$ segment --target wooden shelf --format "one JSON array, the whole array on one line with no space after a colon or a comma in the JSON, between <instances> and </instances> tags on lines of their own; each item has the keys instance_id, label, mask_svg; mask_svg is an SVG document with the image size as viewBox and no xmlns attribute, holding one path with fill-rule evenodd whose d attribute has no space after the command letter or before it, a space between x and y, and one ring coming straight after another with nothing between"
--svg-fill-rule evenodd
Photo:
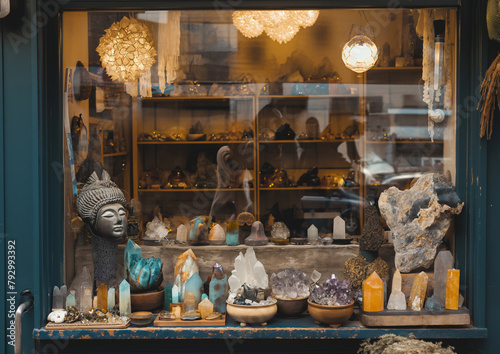
<instances>
[{"instance_id":1,"label":"wooden shelf","mask_svg":"<svg viewBox=\"0 0 500 354\"><path fill-rule=\"evenodd\" d=\"M229 100L233 99L238 100L248 99L252 99L256 96L250 95L246 96L157 96L144 98L140 98L140 100L145 101L153 101L174 100Z\"/></svg>"},{"instance_id":2,"label":"wooden shelf","mask_svg":"<svg viewBox=\"0 0 500 354\"><path fill-rule=\"evenodd\" d=\"M262 95L257 97L261 99L268 98L281 99L279 98L288 99L306 98L317 99L323 99L328 98L326 99L337 98L352 98L359 99L359 94L319 94L317 95ZM314 83L309 83L312 84Z\"/></svg>"},{"instance_id":3,"label":"wooden shelf","mask_svg":"<svg viewBox=\"0 0 500 354\"><path fill-rule=\"evenodd\" d=\"M420 66L416 66L412 67L375 67L370 69L367 73L371 71L395 71L414 70L422 70L422 67Z\"/></svg>"},{"instance_id":4,"label":"wooden shelf","mask_svg":"<svg viewBox=\"0 0 500 354\"><path fill-rule=\"evenodd\" d=\"M254 141L252 140L230 141L206 141L208 140L200 141L193 141L184 140L180 141L138 141L137 144L140 145L168 145L173 144L173 145L177 144L180 145L203 144L217 144L221 145L226 144L242 144L251 143Z\"/></svg>"},{"instance_id":5,"label":"wooden shelf","mask_svg":"<svg viewBox=\"0 0 500 354\"><path fill-rule=\"evenodd\" d=\"M119 153L103 154L102 157L104 158L108 157L125 156L129 153L127 152L117 152Z\"/></svg>"},{"instance_id":6,"label":"wooden shelf","mask_svg":"<svg viewBox=\"0 0 500 354\"><path fill-rule=\"evenodd\" d=\"M398 144L442 144L445 142L442 140L437 140L433 141L427 140L379 140L381 141L375 140L367 140L367 144L391 144L389 143Z\"/></svg>"},{"instance_id":7,"label":"wooden shelf","mask_svg":"<svg viewBox=\"0 0 500 354\"><path fill-rule=\"evenodd\" d=\"M153 193L158 192L156 193L171 192L214 192L218 191L227 192L235 191L238 192L242 192L248 190L252 191L255 189L253 188L246 189L242 188L207 188L203 189L199 188L190 188L180 189L171 188L169 189L138 189L138 193L144 192L149 193Z\"/></svg>"},{"instance_id":8,"label":"wooden shelf","mask_svg":"<svg viewBox=\"0 0 500 354\"><path fill-rule=\"evenodd\" d=\"M354 187L338 187L308 186L299 186L295 187L260 187L259 189L262 191L283 191L304 190L335 190L344 189L355 190L360 188L360 186Z\"/></svg>"},{"instance_id":9,"label":"wooden shelf","mask_svg":"<svg viewBox=\"0 0 500 354\"><path fill-rule=\"evenodd\" d=\"M285 143L291 144L300 143L298 144L305 143L335 143L350 142L354 142L359 140L359 138L346 138L346 139L324 140L317 139L313 140L305 140L307 139L301 140L258 140L258 143L263 144L268 144L266 143L275 144L287 144Z\"/></svg>"}]
</instances>

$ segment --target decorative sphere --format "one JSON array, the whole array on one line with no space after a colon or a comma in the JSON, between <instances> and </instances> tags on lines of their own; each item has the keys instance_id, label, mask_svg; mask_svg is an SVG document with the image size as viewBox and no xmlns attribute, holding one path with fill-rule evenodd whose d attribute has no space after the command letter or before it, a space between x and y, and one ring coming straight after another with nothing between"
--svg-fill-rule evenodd
<instances>
[{"instance_id":1,"label":"decorative sphere","mask_svg":"<svg viewBox=\"0 0 500 354\"><path fill-rule=\"evenodd\" d=\"M368 70L374 66L378 57L378 49L374 42L364 35L357 35L345 44L342 51L342 59L347 68L358 73L362 73Z\"/></svg>"}]
</instances>

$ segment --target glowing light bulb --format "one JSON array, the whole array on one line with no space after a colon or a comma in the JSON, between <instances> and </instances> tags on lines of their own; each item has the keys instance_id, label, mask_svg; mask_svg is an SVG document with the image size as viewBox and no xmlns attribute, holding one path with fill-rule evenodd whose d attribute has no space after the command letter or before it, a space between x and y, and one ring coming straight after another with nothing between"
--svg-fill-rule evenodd
<instances>
[{"instance_id":1,"label":"glowing light bulb","mask_svg":"<svg viewBox=\"0 0 500 354\"><path fill-rule=\"evenodd\" d=\"M355 72L360 73L367 71L374 66L378 58L378 49L374 42L370 40L367 36L361 35L357 35L345 44L342 51L342 59L347 68Z\"/></svg>"}]
</instances>

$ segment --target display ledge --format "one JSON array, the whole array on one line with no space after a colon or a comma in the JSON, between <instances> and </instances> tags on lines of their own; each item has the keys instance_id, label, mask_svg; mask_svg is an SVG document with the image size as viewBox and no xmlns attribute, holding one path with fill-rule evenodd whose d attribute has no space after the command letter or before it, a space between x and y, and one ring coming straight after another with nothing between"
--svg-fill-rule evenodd
<instances>
[{"instance_id":1,"label":"display ledge","mask_svg":"<svg viewBox=\"0 0 500 354\"><path fill-rule=\"evenodd\" d=\"M442 144L445 142L442 140L437 140L433 141L429 140L367 140L368 145L369 144L391 144L389 143L398 144Z\"/></svg>"},{"instance_id":2,"label":"display ledge","mask_svg":"<svg viewBox=\"0 0 500 354\"><path fill-rule=\"evenodd\" d=\"M339 328L331 328L315 324L310 315L299 319L284 319L276 317L271 320L267 326L252 326L242 327L231 318L227 318L227 325L223 327L129 327L125 329L63 330L34 329L33 338L37 340L68 340L123 339L127 340L150 339L223 339L229 338L254 339L362 339L378 337L385 334L395 334L405 336L412 334L419 338L437 339L458 338L478 339L487 337L487 328L477 328L472 326L462 327L439 327L373 328L364 327L360 322L356 321L349 322Z\"/></svg>"}]
</instances>

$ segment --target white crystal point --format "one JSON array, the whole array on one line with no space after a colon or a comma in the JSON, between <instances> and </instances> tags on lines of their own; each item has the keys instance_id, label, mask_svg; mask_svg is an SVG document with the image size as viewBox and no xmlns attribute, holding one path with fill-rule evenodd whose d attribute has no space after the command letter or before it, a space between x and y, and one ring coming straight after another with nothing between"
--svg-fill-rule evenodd
<instances>
[{"instance_id":1,"label":"white crystal point","mask_svg":"<svg viewBox=\"0 0 500 354\"><path fill-rule=\"evenodd\" d=\"M345 221L339 216L338 216L334 218L333 237L335 239L345 239Z\"/></svg>"},{"instance_id":2,"label":"white crystal point","mask_svg":"<svg viewBox=\"0 0 500 354\"><path fill-rule=\"evenodd\" d=\"M182 224L178 226L177 231L176 240L177 242L182 244L187 242L187 229L185 225Z\"/></svg>"},{"instance_id":3,"label":"white crystal point","mask_svg":"<svg viewBox=\"0 0 500 354\"><path fill-rule=\"evenodd\" d=\"M391 293L387 306L387 309L392 310L406 310L406 298L403 292L399 291L401 292L394 293L396 292Z\"/></svg>"},{"instance_id":4,"label":"white crystal point","mask_svg":"<svg viewBox=\"0 0 500 354\"><path fill-rule=\"evenodd\" d=\"M316 244L316 243L318 239L318 230L316 226L315 225L311 225L308 229L307 231L307 235L308 241L310 244Z\"/></svg>"},{"instance_id":5,"label":"white crystal point","mask_svg":"<svg viewBox=\"0 0 500 354\"><path fill-rule=\"evenodd\" d=\"M230 289L231 292L236 293L237 289L238 290L242 284L238 278L238 277L233 274L229 277L228 282Z\"/></svg>"},{"instance_id":6,"label":"white crystal point","mask_svg":"<svg viewBox=\"0 0 500 354\"><path fill-rule=\"evenodd\" d=\"M244 258L246 266L246 277L247 278L242 281L246 283L253 286L256 286L256 283L254 271L254 267L257 262L257 260L254 249L251 247L249 247L246 252Z\"/></svg>"},{"instance_id":7,"label":"white crystal point","mask_svg":"<svg viewBox=\"0 0 500 354\"><path fill-rule=\"evenodd\" d=\"M240 253L236 258L234 264L235 270L235 274L240 281L244 284L247 280L247 267L245 258L241 252Z\"/></svg>"},{"instance_id":8,"label":"white crystal point","mask_svg":"<svg viewBox=\"0 0 500 354\"><path fill-rule=\"evenodd\" d=\"M245 255L245 259L248 263L249 265L252 270L257 262L257 260L256 255L254 250L253 247L249 247L246 252Z\"/></svg>"},{"instance_id":9,"label":"white crystal point","mask_svg":"<svg viewBox=\"0 0 500 354\"><path fill-rule=\"evenodd\" d=\"M269 286L269 281L268 276L263 265L259 260L255 265L253 271L256 284L259 288L265 289Z\"/></svg>"},{"instance_id":10,"label":"white crystal point","mask_svg":"<svg viewBox=\"0 0 500 354\"><path fill-rule=\"evenodd\" d=\"M392 289L391 293L400 293L401 291L402 283L402 279L401 274L399 270L396 270L393 276L392 285Z\"/></svg>"},{"instance_id":11,"label":"white crystal point","mask_svg":"<svg viewBox=\"0 0 500 354\"><path fill-rule=\"evenodd\" d=\"M316 270L313 270L313 271L311 275L311 280L315 283L317 283L321 277L321 273Z\"/></svg>"}]
</instances>

